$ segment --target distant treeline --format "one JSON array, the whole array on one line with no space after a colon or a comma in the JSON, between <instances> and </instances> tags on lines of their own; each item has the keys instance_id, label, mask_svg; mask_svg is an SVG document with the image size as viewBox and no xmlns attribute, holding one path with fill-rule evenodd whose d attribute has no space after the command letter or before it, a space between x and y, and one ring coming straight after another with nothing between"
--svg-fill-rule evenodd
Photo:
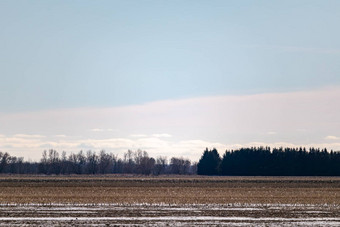
<instances>
[{"instance_id":1,"label":"distant treeline","mask_svg":"<svg viewBox=\"0 0 340 227\"><path fill-rule=\"evenodd\" d=\"M198 163L197 168L197 174L202 175L226 175L249 176L340 176L340 153L331 151L329 152L325 149L320 150L315 148L310 148L307 152L306 148L276 148L272 149L269 147L254 147L250 148L243 148L236 150L227 150L221 159L216 149L210 150L206 149Z\"/></svg>"},{"instance_id":2,"label":"distant treeline","mask_svg":"<svg viewBox=\"0 0 340 227\"><path fill-rule=\"evenodd\" d=\"M11 156L7 153L0 152L0 173L15 174L125 174L142 174L149 175L172 174L188 174L209 175L266 176L340 176L340 153L323 149L309 148L308 152L305 148L285 148L254 147L250 148L243 148L235 150L227 150L221 159L217 149L206 149L203 154L198 163L193 163L188 159L172 157L169 162L166 157L153 158L149 156L147 152L139 150L135 151L128 150L121 159L116 155L102 151L98 154L92 151L73 153L68 156L63 151L61 155L55 150L44 151L40 162L28 162L21 158Z\"/></svg>"},{"instance_id":3,"label":"distant treeline","mask_svg":"<svg viewBox=\"0 0 340 227\"><path fill-rule=\"evenodd\" d=\"M116 155L102 151L98 154L92 151L73 153L68 156L63 151L61 155L55 150L51 149L51 150L43 152L40 162L28 162L23 160L25 159L11 156L7 153L0 152L0 173L15 174L114 174L118 173L127 174L144 174L148 175L173 174L196 174L197 168L196 164L187 159L172 157L169 162L166 157L151 158L147 152L139 150L135 151L130 150L125 153L123 159L117 157Z\"/></svg>"}]
</instances>

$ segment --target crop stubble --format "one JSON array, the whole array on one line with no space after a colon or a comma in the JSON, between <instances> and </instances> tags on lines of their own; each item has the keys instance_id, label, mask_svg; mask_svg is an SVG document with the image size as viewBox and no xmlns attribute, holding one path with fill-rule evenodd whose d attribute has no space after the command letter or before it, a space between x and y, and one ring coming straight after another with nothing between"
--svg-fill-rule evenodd
<instances>
[{"instance_id":1,"label":"crop stubble","mask_svg":"<svg viewBox=\"0 0 340 227\"><path fill-rule=\"evenodd\" d=\"M209 177L187 176L164 176L156 177L111 175L101 176L7 176L0 176L0 204L30 204L34 203L45 204L59 203L76 204L98 204L102 203L111 204L133 204L140 203L157 204L161 203L168 204L229 204L233 203L252 204L340 204L340 178L334 177Z\"/></svg>"}]
</instances>

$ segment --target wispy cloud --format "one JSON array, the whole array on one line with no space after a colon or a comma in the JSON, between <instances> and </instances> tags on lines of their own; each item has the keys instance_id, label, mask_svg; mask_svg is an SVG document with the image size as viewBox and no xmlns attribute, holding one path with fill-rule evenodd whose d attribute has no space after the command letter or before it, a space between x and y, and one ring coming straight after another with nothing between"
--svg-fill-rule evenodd
<instances>
[{"instance_id":1,"label":"wispy cloud","mask_svg":"<svg viewBox=\"0 0 340 227\"><path fill-rule=\"evenodd\" d=\"M15 134L14 137L21 138L37 138L35 139L39 138L43 138L46 136L42 135L38 135L34 134L36 135L32 134Z\"/></svg>"},{"instance_id":2,"label":"wispy cloud","mask_svg":"<svg viewBox=\"0 0 340 227\"><path fill-rule=\"evenodd\" d=\"M277 133L278 132L270 131L266 133L269 135L276 135Z\"/></svg>"},{"instance_id":3,"label":"wispy cloud","mask_svg":"<svg viewBox=\"0 0 340 227\"><path fill-rule=\"evenodd\" d=\"M139 138L143 137L147 137L147 135L143 134L131 134L130 137Z\"/></svg>"},{"instance_id":4,"label":"wispy cloud","mask_svg":"<svg viewBox=\"0 0 340 227\"><path fill-rule=\"evenodd\" d=\"M172 135L164 133L162 134L155 134L151 135L154 137L161 138L171 138L172 136Z\"/></svg>"},{"instance_id":5,"label":"wispy cloud","mask_svg":"<svg viewBox=\"0 0 340 227\"><path fill-rule=\"evenodd\" d=\"M0 137L0 143L3 149L10 152L13 155L22 156L36 160L40 159L43 150L54 149L58 150L59 152L66 151L69 153L75 153L81 150L88 150L97 151L104 150L115 153L120 157L129 149L135 150L140 149L147 151L153 157L161 156L174 157L174 156L188 158L197 162L205 148L216 148L222 156L226 150L231 150L243 147L264 146L277 147L318 147L336 150L340 150L340 142L330 143L319 143L299 144L283 142L276 142L272 143L264 142L252 142L246 143L226 144L204 140L188 140L170 141L165 138L158 138L152 137L132 139L126 138L92 139L73 139L39 138L38 140L33 138L25 139L13 136Z\"/></svg>"},{"instance_id":6,"label":"wispy cloud","mask_svg":"<svg viewBox=\"0 0 340 227\"><path fill-rule=\"evenodd\" d=\"M334 136L326 136L325 139L328 140L340 140L340 137Z\"/></svg>"},{"instance_id":7,"label":"wispy cloud","mask_svg":"<svg viewBox=\"0 0 340 227\"><path fill-rule=\"evenodd\" d=\"M321 90L239 96L218 96L176 100L167 100L131 106L108 108L89 108L50 110L37 112L8 114L0 113L1 134L0 139L0 150L8 152L18 156L33 157L39 158L43 150L51 148L73 152L89 149L98 151L102 149L119 154L123 153L129 149L143 149L148 151L150 155L183 156L197 160L205 147L215 147L222 151L227 149L253 145L290 146L310 146L315 145L329 149L340 150L337 134L340 127L340 107L337 102L340 98L340 91L338 87L321 89Z\"/></svg>"},{"instance_id":8,"label":"wispy cloud","mask_svg":"<svg viewBox=\"0 0 340 227\"><path fill-rule=\"evenodd\" d=\"M92 128L94 129L90 129L90 131L95 132L110 132L115 131L113 129L109 128Z\"/></svg>"}]
</instances>

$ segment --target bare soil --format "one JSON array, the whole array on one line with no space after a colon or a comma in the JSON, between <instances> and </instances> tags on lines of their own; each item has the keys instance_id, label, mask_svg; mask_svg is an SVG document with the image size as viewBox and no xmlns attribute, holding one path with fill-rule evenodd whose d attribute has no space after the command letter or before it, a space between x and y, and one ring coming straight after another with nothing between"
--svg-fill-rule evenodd
<instances>
[{"instance_id":1,"label":"bare soil","mask_svg":"<svg viewBox=\"0 0 340 227\"><path fill-rule=\"evenodd\" d=\"M288 204L340 204L340 178L335 177L216 177L180 176L168 176L154 177L109 175L107 176L0 176L0 203L14 203L18 204L39 203L47 204L52 203L121 203L128 204L143 203L190 204L221 204L236 203L259 204Z\"/></svg>"},{"instance_id":2,"label":"bare soil","mask_svg":"<svg viewBox=\"0 0 340 227\"><path fill-rule=\"evenodd\" d=\"M336 177L211 177L189 176L165 176L155 177L120 175L90 176L22 176L1 175L0 180L0 226L114 226L118 225L131 226L273 226L340 226L340 178Z\"/></svg>"}]
</instances>

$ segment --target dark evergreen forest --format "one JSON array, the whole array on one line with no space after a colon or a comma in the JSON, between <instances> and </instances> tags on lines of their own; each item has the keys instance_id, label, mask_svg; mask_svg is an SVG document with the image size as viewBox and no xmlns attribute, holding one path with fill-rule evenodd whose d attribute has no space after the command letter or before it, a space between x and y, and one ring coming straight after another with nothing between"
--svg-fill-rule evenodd
<instances>
[{"instance_id":1,"label":"dark evergreen forest","mask_svg":"<svg viewBox=\"0 0 340 227\"><path fill-rule=\"evenodd\" d=\"M216 149L210 150L206 149L198 163L197 168L197 174L202 175L245 176L340 176L340 153L332 151L329 152L325 149L310 148L307 152L306 148L276 148L272 149L269 147L253 147L251 148L243 148L236 150L227 150L221 158Z\"/></svg>"}]
</instances>

